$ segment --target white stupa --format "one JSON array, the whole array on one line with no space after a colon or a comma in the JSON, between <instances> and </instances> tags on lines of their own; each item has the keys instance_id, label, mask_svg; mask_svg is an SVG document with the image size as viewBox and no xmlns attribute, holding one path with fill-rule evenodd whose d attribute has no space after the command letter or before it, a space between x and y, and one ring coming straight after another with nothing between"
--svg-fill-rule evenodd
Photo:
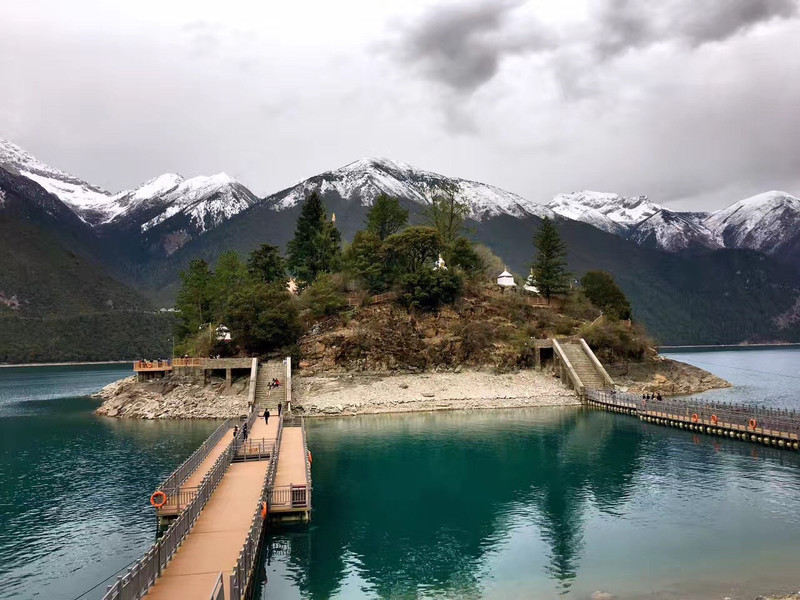
<instances>
[{"instance_id":1,"label":"white stupa","mask_svg":"<svg viewBox=\"0 0 800 600\"><path fill-rule=\"evenodd\" d=\"M534 293L538 295L540 292L539 287L538 289L537 284L532 267L530 273L525 283L523 289L529 292Z\"/></svg>"},{"instance_id":2,"label":"white stupa","mask_svg":"<svg viewBox=\"0 0 800 600\"><path fill-rule=\"evenodd\" d=\"M516 283L515 283L513 275L506 270L505 270L497 277L497 284L503 287L516 287Z\"/></svg>"},{"instance_id":3,"label":"white stupa","mask_svg":"<svg viewBox=\"0 0 800 600\"><path fill-rule=\"evenodd\" d=\"M435 264L434 269L435 270L442 270L446 271L447 267L445 262L441 254L439 254L438 259Z\"/></svg>"}]
</instances>

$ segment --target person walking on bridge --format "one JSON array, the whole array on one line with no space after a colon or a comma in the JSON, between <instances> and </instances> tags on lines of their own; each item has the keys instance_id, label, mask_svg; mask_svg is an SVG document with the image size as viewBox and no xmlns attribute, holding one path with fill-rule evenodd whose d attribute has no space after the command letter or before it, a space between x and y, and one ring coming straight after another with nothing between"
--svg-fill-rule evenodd
<instances>
[{"instance_id":1,"label":"person walking on bridge","mask_svg":"<svg viewBox=\"0 0 800 600\"><path fill-rule=\"evenodd\" d=\"M245 440L246 440L248 435L248 431L247 422L245 422L242 427L242 439Z\"/></svg>"},{"instance_id":2,"label":"person walking on bridge","mask_svg":"<svg viewBox=\"0 0 800 600\"><path fill-rule=\"evenodd\" d=\"M279 419L281 417L282 409L282 402L278 402L278 415Z\"/></svg>"},{"instance_id":3,"label":"person walking on bridge","mask_svg":"<svg viewBox=\"0 0 800 600\"><path fill-rule=\"evenodd\" d=\"M265 409L264 414L265 424L268 424L268 422L270 415L270 411L267 409Z\"/></svg>"}]
</instances>

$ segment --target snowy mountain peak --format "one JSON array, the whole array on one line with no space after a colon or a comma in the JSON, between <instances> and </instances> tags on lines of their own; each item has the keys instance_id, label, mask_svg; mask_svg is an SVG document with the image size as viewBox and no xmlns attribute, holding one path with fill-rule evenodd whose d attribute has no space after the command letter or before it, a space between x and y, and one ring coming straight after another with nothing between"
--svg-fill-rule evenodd
<instances>
[{"instance_id":1,"label":"snowy mountain peak","mask_svg":"<svg viewBox=\"0 0 800 600\"><path fill-rule=\"evenodd\" d=\"M772 254L783 246L783 242L793 236L800 228L800 199L781 191L770 191L741 200L709 216L703 223L706 227L715 232L721 242L728 247L748 248Z\"/></svg>"},{"instance_id":2,"label":"snowy mountain peak","mask_svg":"<svg viewBox=\"0 0 800 600\"><path fill-rule=\"evenodd\" d=\"M119 208L109 193L69 174L44 164L26 151L9 141L0 138L0 166L8 167L38 184L48 192L53 194L70 207L82 219L92 225L108 219L118 212Z\"/></svg>"},{"instance_id":3,"label":"snowy mountain peak","mask_svg":"<svg viewBox=\"0 0 800 600\"><path fill-rule=\"evenodd\" d=\"M695 247L718 248L720 245L711 231L682 214L665 209L662 209L634 226L629 237L641 245L660 248L671 252L675 252Z\"/></svg>"},{"instance_id":4,"label":"snowy mountain peak","mask_svg":"<svg viewBox=\"0 0 800 600\"><path fill-rule=\"evenodd\" d=\"M555 213L565 218L581 221L612 233L621 233L629 227L648 218L663 208L649 201L646 196L624 197L614 193L587 191L557 194L547 206Z\"/></svg>"},{"instance_id":5,"label":"snowy mountain peak","mask_svg":"<svg viewBox=\"0 0 800 600\"><path fill-rule=\"evenodd\" d=\"M536 216L553 216L553 213L540 204L525 199L520 196L493 186L469 180L454 178L415 168L407 164L387 158L363 158L336 169L312 177L274 195L269 199L278 210L285 209L297 205L311 192L316 191L323 195L332 194L368 207L381 193L424 205L441 195L451 195L459 202L465 203L470 209L470 216L477 221L488 216L505 214L517 217Z\"/></svg>"},{"instance_id":6,"label":"snowy mountain peak","mask_svg":"<svg viewBox=\"0 0 800 600\"><path fill-rule=\"evenodd\" d=\"M149 200L141 201L152 205L160 205L164 207L158 214L140 225L141 231L145 232L173 217L180 214L187 218L191 227L201 233L215 227L224 221L253 205L259 200L245 187L234 178L224 172L209 176L200 176L185 180L179 176L162 176L153 181L174 184L173 188L165 192L159 192Z\"/></svg>"}]
</instances>

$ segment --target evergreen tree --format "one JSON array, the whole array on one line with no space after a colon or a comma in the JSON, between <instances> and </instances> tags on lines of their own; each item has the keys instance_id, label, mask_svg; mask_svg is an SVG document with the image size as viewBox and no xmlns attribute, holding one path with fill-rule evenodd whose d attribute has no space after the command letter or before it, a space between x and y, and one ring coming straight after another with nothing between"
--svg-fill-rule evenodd
<instances>
[{"instance_id":1,"label":"evergreen tree","mask_svg":"<svg viewBox=\"0 0 800 600\"><path fill-rule=\"evenodd\" d=\"M406 226L408 221L409 211L401 207L397 198L387 196L386 194L380 194L375 200L372 206L367 213L365 221L367 231L375 234L382 241L391 235L399 231Z\"/></svg>"},{"instance_id":2,"label":"evergreen tree","mask_svg":"<svg viewBox=\"0 0 800 600\"><path fill-rule=\"evenodd\" d=\"M465 204L457 202L453 195L435 197L432 202L423 212L424 223L437 231L442 245L442 252L447 263L451 261L453 248L456 242L466 231L465 222L469 212L469 207Z\"/></svg>"},{"instance_id":3,"label":"evergreen tree","mask_svg":"<svg viewBox=\"0 0 800 600\"><path fill-rule=\"evenodd\" d=\"M627 298L610 273L602 271L588 271L581 279L581 285L586 296L596 307L600 309L611 319L631 319L631 305Z\"/></svg>"},{"instance_id":4,"label":"evergreen tree","mask_svg":"<svg viewBox=\"0 0 800 600\"><path fill-rule=\"evenodd\" d=\"M541 294L549 300L552 296L565 293L568 288L568 274L566 270L566 246L561 239L555 226L549 217L544 217L541 226L534 239L534 244L537 250L533 266L535 277Z\"/></svg>"},{"instance_id":5,"label":"evergreen tree","mask_svg":"<svg viewBox=\"0 0 800 600\"><path fill-rule=\"evenodd\" d=\"M363 230L356 233L352 242L345 251L343 259L346 269L361 279L368 289L373 292L381 292L385 290L389 283L390 274L381 255L383 246L378 235L370 231Z\"/></svg>"},{"instance_id":6,"label":"evergreen tree","mask_svg":"<svg viewBox=\"0 0 800 600\"><path fill-rule=\"evenodd\" d=\"M187 271L180 273L182 284L177 296L175 306L178 311L177 335L181 340L188 335L196 333L200 326L210 321L212 316L213 288L212 284L213 274L205 260L199 259L192 260Z\"/></svg>"},{"instance_id":7,"label":"evergreen tree","mask_svg":"<svg viewBox=\"0 0 800 600\"><path fill-rule=\"evenodd\" d=\"M271 245L265 243L251 252L248 259L247 266L250 276L256 281L267 283L283 282L286 278L286 262L277 246Z\"/></svg>"},{"instance_id":8,"label":"evergreen tree","mask_svg":"<svg viewBox=\"0 0 800 600\"><path fill-rule=\"evenodd\" d=\"M230 250L221 254L217 261L216 267L210 285L212 297L212 318L218 321L222 316L229 296L238 288L248 283L249 275L245 265L236 251Z\"/></svg>"},{"instance_id":9,"label":"evergreen tree","mask_svg":"<svg viewBox=\"0 0 800 600\"><path fill-rule=\"evenodd\" d=\"M393 235L386 239L383 253L388 266L394 270L396 274L400 275L414 272L423 269L432 269L441 247L441 240L436 230L429 227L410 227L399 233Z\"/></svg>"},{"instance_id":10,"label":"evergreen tree","mask_svg":"<svg viewBox=\"0 0 800 600\"><path fill-rule=\"evenodd\" d=\"M288 243L288 266L293 275L302 283L309 283L315 279L319 273L331 271L337 265L341 250L341 235L332 222L327 221L321 198L317 192L312 192L304 202L298 219L294 238Z\"/></svg>"},{"instance_id":11,"label":"evergreen tree","mask_svg":"<svg viewBox=\"0 0 800 600\"><path fill-rule=\"evenodd\" d=\"M232 342L243 352L250 354L264 354L287 348L297 342L301 331L295 299L279 284L252 283L236 290L230 297L224 317L225 323L231 332Z\"/></svg>"}]
</instances>

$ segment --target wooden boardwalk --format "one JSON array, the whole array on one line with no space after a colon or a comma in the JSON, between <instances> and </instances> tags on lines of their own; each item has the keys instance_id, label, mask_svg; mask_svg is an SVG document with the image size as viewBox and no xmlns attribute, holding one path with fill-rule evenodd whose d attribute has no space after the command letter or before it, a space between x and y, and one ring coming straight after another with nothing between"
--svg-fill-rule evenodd
<instances>
[{"instance_id":1,"label":"wooden boardwalk","mask_svg":"<svg viewBox=\"0 0 800 600\"><path fill-rule=\"evenodd\" d=\"M307 453L302 429L298 427L284 427L282 435L279 456L281 457L278 463L270 509L274 513L289 512L293 510L299 502L305 501L305 489L309 483L307 476Z\"/></svg>"},{"instance_id":2,"label":"wooden boardwalk","mask_svg":"<svg viewBox=\"0 0 800 600\"><path fill-rule=\"evenodd\" d=\"M311 478L303 418L290 418L285 421L273 413L266 422L262 414L251 412L246 421L249 426L247 438L243 437L241 425L235 437L232 421L226 421L181 465L162 482L161 494L166 495L169 503L158 509L159 525L168 523L166 530L141 559L108 588L103 600L126 600L145 597L158 600L242 600L252 588L257 570L261 541L266 528L284 520L309 520L311 508ZM251 371L251 389L257 390L256 363ZM287 377L290 364L287 359Z\"/></svg>"},{"instance_id":3,"label":"wooden boardwalk","mask_svg":"<svg viewBox=\"0 0 800 600\"><path fill-rule=\"evenodd\" d=\"M237 558L250 529L252 519L260 498L270 461L252 461L231 464L219 485L204 508L191 531L154 585L145 596L152 600L171 600L208 599L217 578L222 571L226 598L231 598L228 575Z\"/></svg>"},{"instance_id":4,"label":"wooden boardwalk","mask_svg":"<svg viewBox=\"0 0 800 600\"><path fill-rule=\"evenodd\" d=\"M195 492L200 484L209 472L221 454L226 450L233 438L233 429L229 429L209 453L206 457L181 485L177 494L170 495L166 504L157 510L158 517L167 517L179 514L191 500Z\"/></svg>"}]
</instances>

